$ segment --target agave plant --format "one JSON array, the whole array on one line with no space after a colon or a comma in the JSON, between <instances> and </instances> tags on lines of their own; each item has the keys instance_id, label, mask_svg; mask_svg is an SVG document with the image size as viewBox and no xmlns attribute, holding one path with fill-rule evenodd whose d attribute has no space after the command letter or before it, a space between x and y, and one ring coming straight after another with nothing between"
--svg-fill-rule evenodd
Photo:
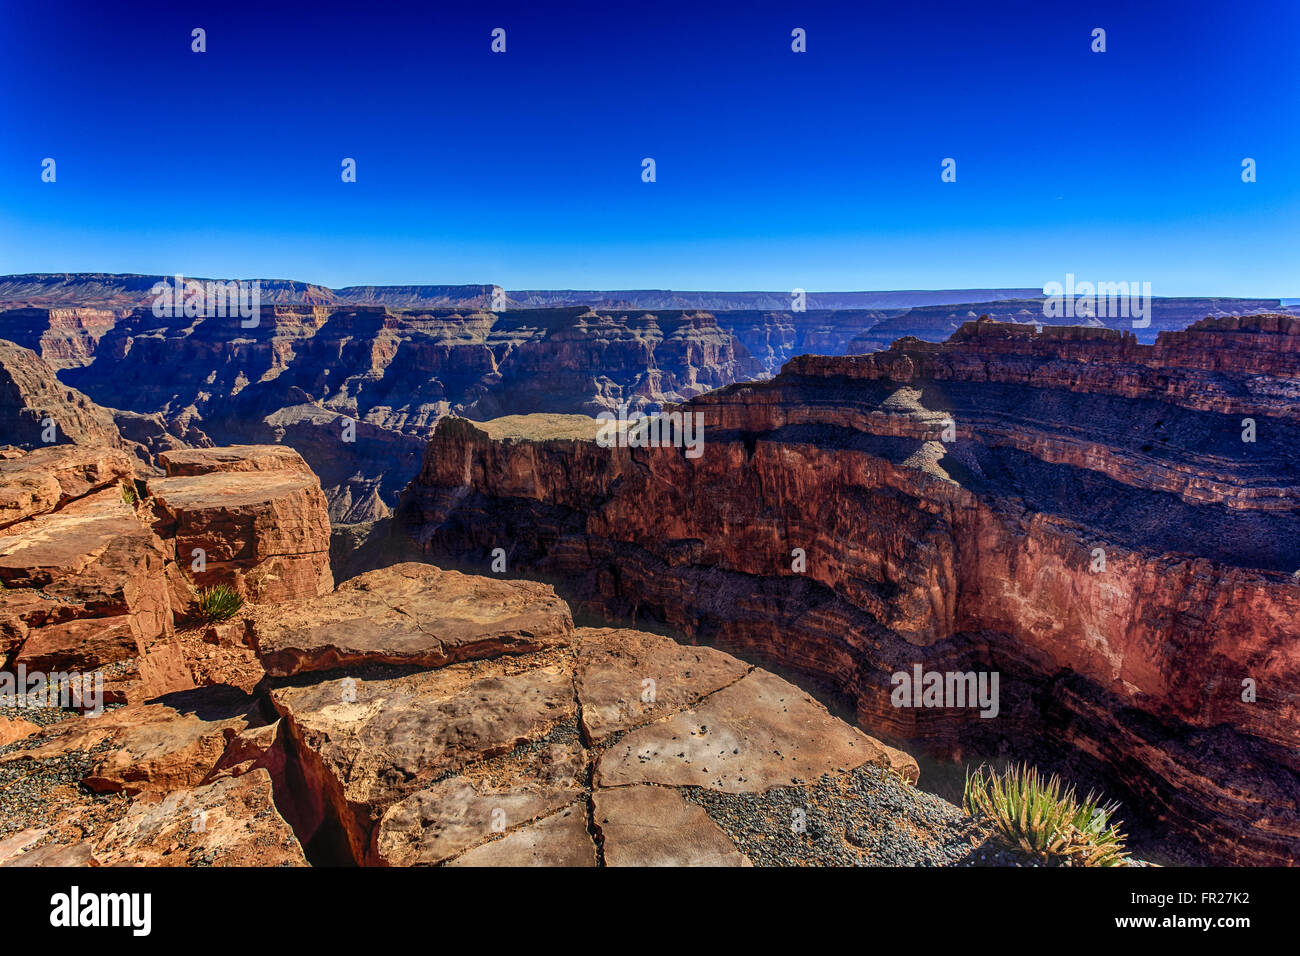
<instances>
[{"instance_id":1,"label":"agave plant","mask_svg":"<svg viewBox=\"0 0 1300 956\"><path fill-rule=\"evenodd\" d=\"M1119 806L1115 803L1104 804L1091 792L1080 801L1073 786L1065 786L1057 774L1045 779L1035 768L1017 764L1003 773L982 767L966 777L964 792L965 807L972 816L986 820L1007 843L1044 863L1068 866L1123 866L1131 863L1124 846L1125 837L1112 819Z\"/></svg>"},{"instance_id":2,"label":"agave plant","mask_svg":"<svg viewBox=\"0 0 1300 956\"><path fill-rule=\"evenodd\" d=\"M197 610L199 618L209 621L221 621L233 617L243 605L243 598L231 588L225 585L217 585L212 587L202 589L199 593L197 601Z\"/></svg>"}]
</instances>

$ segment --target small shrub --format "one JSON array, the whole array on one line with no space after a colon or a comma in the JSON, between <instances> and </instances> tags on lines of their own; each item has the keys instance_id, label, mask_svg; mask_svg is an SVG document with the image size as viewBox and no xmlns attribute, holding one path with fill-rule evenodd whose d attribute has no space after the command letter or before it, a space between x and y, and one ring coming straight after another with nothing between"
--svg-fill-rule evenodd
<instances>
[{"instance_id":1,"label":"small shrub","mask_svg":"<svg viewBox=\"0 0 1300 956\"><path fill-rule=\"evenodd\" d=\"M225 585L216 586L202 589L199 593L197 603L198 617L206 621L222 621L233 617L243 605L243 598L231 588Z\"/></svg>"},{"instance_id":2,"label":"small shrub","mask_svg":"<svg viewBox=\"0 0 1300 956\"><path fill-rule=\"evenodd\" d=\"M971 816L985 819L999 836L1009 844L1047 864L1066 866L1125 866L1131 864L1118 823L1110 822L1119 804L1104 804L1091 792L1080 802L1073 786L1066 787L1057 775L1044 779L1037 769L1016 765L1001 773L981 767L973 774L967 773L964 791L964 805Z\"/></svg>"},{"instance_id":3,"label":"small shrub","mask_svg":"<svg viewBox=\"0 0 1300 956\"><path fill-rule=\"evenodd\" d=\"M121 495L123 502L129 506L134 507L138 501L138 495L133 484L123 482L121 485Z\"/></svg>"}]
</instances>

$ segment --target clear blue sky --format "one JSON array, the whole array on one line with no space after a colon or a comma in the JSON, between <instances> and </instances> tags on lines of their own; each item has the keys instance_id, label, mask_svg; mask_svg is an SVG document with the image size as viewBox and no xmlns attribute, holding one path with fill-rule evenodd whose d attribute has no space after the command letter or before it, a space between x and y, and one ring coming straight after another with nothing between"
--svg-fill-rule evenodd
<instances>
[{"instance_id":1,"label":"clear blue sky","mask_svg":"<svg viewBox=\"0 0 1300 956\"><path fill-rule=\"evenodd\" d=\"M328 285L493 282L512 288L867 289L1033 286L1065 278L1152 281L1154 294L1300 296L1300 2L768 3L436 4L243 4L0 2L0 272L103 271L301 279ZM357 158L358 183L340 182L341 158ZM205 27L209 52L190 53L190 30ZM507 54L490 53L490 30L507 29ZM808 53L790 52L792 28L807 29ZM1241 183L1242 158L1258 161L1258 183ZM1107 53L1090 52L1092 28L1107 29ZM656 158L658 182L641 183L641 159ZM957 159L957 183L940 183L943 158ZM57 159L57 183L40 182L41 160Z\"/></svg>"}]
</instances>

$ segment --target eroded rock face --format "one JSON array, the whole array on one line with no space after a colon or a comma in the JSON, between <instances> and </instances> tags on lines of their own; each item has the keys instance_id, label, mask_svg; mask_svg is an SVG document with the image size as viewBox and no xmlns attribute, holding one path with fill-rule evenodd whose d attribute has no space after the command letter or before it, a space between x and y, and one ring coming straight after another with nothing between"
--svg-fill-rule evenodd
<instances>
[{"instance_id":1,"label":"eroded rock face","mask_svg":"<svg viewBox=\"0 0 1300 956\"><path fill-rule=\"evenodd\" d=\"M197 786L209 776L226 750L228 740L249 726L248 702L218 698L215 708L188 709L181 703L158 703L128 706L110 710L97 717L82 717L60 721L21 741L21 746L0 756L0 763L45 759L72 752L91 754L80 782L92 792L161 793Z\"/></svg>"},{"instance_id":2,"label":"eroded rock face","mask_svg":"<svg viewBox=\"0 0 1300 956\"><path fill-rule=\"evenodd\" d=\"M118 448L125 448L110 411L98 405L83 394L62 384L50 366L32 351L0 337L0 433L6 442L29 447L67 443Z\"/></svg>"},{"instance_id":3,"label":"eroded rock face","mask_svg":"<svg viewBox=\"0 0 1300 956\"><path fill-rule=\"evenodd\" d=\"M147 480L146 489L154 515L154 529L161 537L174 542L179 561L190 563L193 581L200 586L228 585L252 602L275 602L315 596L330 591L328 508L317 479L296 452L279 446L239 446L166 453L159 456L168 476ZM202 570L196 569L192 557L202 555Z\"/></svg>"},{"instance_id":4,"label":"eroded rock face","mask_svg":"<svg viewBox=\"0 0 1300 956\"><path fill-rule=\"evenodd\" d=\"M43 447L0 462L0 530L18 521L52 511L68 502L130 479L134 470L133 462L124 452L110 448L61 446Z\"/></svg>"},{"instance_id":5,"label":"eroded rock face","mask_svg":"<svg viewBox=\"0 0 1300 956\"><path fill-rule=\"evenodd\" d=\"M173 791L155 802L136 800L123 818L114 823L90 853L95 866L307 866L301 845L272 802L271 775L262 768L241 776L226 779L190 790Z\"/></svg>"},{"instance_id":6,"label":"eroded rock face","mask_svg":"<svg viewBox=\"0 0 1300 956\"><path fill-rule=\"evenodd\" d=\"M164 578L168 556L161 541L134 514L117 485L76 500L57 511L39 515L0 530L0 580L7 589L0 596L0 623L0 635L7 632L15 660L35 670L49 670L61 664L88 671L143 654L155 640L172 634L173 618Z\"/></svg>"},{"instance_id":7,"label":"eroded rock face","mask_svg":"<svg viewBox=\"0 0 1300 956\"><path fill-rule=\"evenodd\" d=\"M705 451L695 460L672 448L603 448L576 433L559 439L498 438L462 419L442 422L398 517L426 553L476 567L508 535L513 569L557 582L581 612L639 619L785 669L847 697L861 725L890 739L915 741L939 754L1028 752L1106 781L1131 817L1148 814L1153 825L1189 837L1213 858L1235 862L1292 862L1300 856L1299 681L1300 466L1296 462L1297 320L1286 315L1212 320L1144 346L1120 332L972 323L945 345L906 340L885 352L862 357L797 359L773 382L724 388L683 406L705 417ZM891 676L919 665L926 671L1000 674L999 716L982 720L979 707L894 707ZM1254 419L1255 441L1243 441L1243 417ZM1258 699L1242 700L1247 678Z\"/></svg>"},{"instance_id":8,"label":"eroded rock face","mask_svg":"<svg viewBox=\"0 0 1300 956\"><path fill-rule=\"evenodd\" d=\"M197 624L190 619L194 587L176 558L192 541L218 541L236 555L265 555L273 544L296 556L310 555L317 524L291 505L312 498L314 476L285 448L179 449L159 455L169 476L118 486L100 475L101 463L70 446L46 464L65 481L28 500L28 514L0 530L0 631L11 659L26 668L105 672L105 709L5 719L0 730L0 866L302 865L307 861L377 865L743 865L749 861L732 840L763 841L789 828L789 806L811 802L812 787L872 788L862 771L890 767L915 780L916 763L836 719L793 685L720 652L629 629L578 629L550 585L401 564L364 574L325 594L246 605L227 621ZM836 811L862 824L880 815L871 801L850 801ZM761 810L741 817L719 800L741 793ZM703 767L724 738L729 748L716 770ZM703 742L677 746L682 732Z\"/></svg>"},{"instance_id":9,"label":"eroded rock face","mask_svg":"<svg viewBox=\"0 0 1300 956\"><path fill-rule=\"evenodd\" d=\"M573 627L569 611L548 586L526 582L507 582L442 570L431 565L406 563L370 572L347 581L331 594L305 603L288 614L279 606L255 619L252 636L266 672L278 677L368 662L438 667L456 661L535 651L567 642Z\"/></svg>"},{"instance_id":10,"label":"eroded rock face","mask_svg":"<svg viewBox=\"0 0 1300 956\"><path fill-rule=\"evenodd\" d=\"M323 792L342 825L356 860L370 859L373 834L380 817L394 803L443 775L476 761L504 754L543 735L557 723L575 714L571 673L559 665L513 674L491 667L481 677L462 664L451 668L387 680L368 681L345 678L301 688L283 688L272 692L273 704L284 719L301 759L306 780Z\"/></svg>"}]
</instances>

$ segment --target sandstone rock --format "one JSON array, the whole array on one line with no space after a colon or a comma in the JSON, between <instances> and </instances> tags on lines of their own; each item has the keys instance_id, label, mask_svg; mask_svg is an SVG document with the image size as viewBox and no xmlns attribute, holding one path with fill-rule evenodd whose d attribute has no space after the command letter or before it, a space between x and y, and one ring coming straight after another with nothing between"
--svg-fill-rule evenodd
<instances>
[{"instance_id":1,"label":"sandstone rock","mask_svg":"<svg viewBox=\"0 0 1300 956\"><path fill-rule=\"evenodd\" d=\"M594 794L594 824L603 837L603 854L606 866L746 866L750 863L701 807L686 802L677 791L670 788L639 785L598 791Z\"/></svg>"},{"instance_id":2,"label":"sandstone rock","mask_svg":"<svg viewBox=\"0 0 1300 956\"><path fill-rule=\"evenodd\" d=\"M21 718L12 718L0 716L0 747L25 738L39 731L39 726Z\"/></svg>"},{"instance_id":3,"label":"sandstone rock","mask_svg":"<svg viewBox=\"0 0 1300 956\"><path fill-rule=\"evenodd\" d=\"M168 477L192 477L217 473L276 472L305 475L313 474L298 452L291 448L277 445L236 445L221 447L191 448L171 450L159 454L158 461Z\"/></svg>"},{"instance_id":4,"label":"sandstone rock","mask_svg":"<svg viewBox=\"0 0 1300 956\"><path fill-rule=\"evenodd\" d=\"M224 753L208 777L208 782L244 775L257 770L267 771L277 789L284 785L287 756L285 752L282 721L277 720L269 724L248 728L229 738Z\"/></svg>"},{"instance_id":5,"label":"sandstone rock","mask_svg":"<svg viewBox=\"0 0 1300 956\"><path fill-rule=\"evenodd\" d=\"M599 743L613 733L644 724L689 705L743 677L751 668L735 658L708 647L686 647L666 638L639 631L620 629L579 630L576 686L582 709L582 729L590 742Z\"/></svg>"},{"instance_id":6,"label":"sandstone rock","mask_svg":"<svg viewBox=\"0 0 1300 956\"><path fill-rule=\"evenodd\" d=\"M96 404L80 392L63 384L56 376L54 369L32 351L0 338L0 432L10 442L37 448L50 442L51 433L55 442L126 450L109 410Z\"/></svg>"},{"instance_id":7,"label":"sandstone rock","mask_svg":"<svg viewBox=\"0 0 1300 956\"><path fill-rule=\"evenodd\" d=\"M22 519L52 511L68 502L129 479L133 469L131 460L125 452L109 448L97 447L85 448L69 445L39 448L18 458L0 459L0 530Z\"/></svg>"},{"instance_id":8,"label":"sandstone rock","mask_svg":"<svg viewBox=\"0 0 1300 956\"><path fill-rule=\"evenodd\" d=\"M195 473L148 480L146 486L155 517L154 528L162 538L173 541L179 559L189 565L196 550L204 557L204 570L191 574L201 588L225 583L252 601L272 603L314 596L330 590L328 509L316 478L296 454L286 448L255 448L248 452L240 447L172 452L161 456L170 469Z\"/></svg>"},{"instance_id":9,"label":"sandstone rock","mask_svg":"<svg viewBox=\"0 0 1300 956\"><path fill-rule=\"evenodd\" d=\"M284 687L271 692L272 703L283 718L298 754L307 788L324 796L332 813L341 823L356 861L369 857L372 833L384 812L398 800L475 761L506 754L521 744L541 739L557 722L571 720L576 713L571 672L557 665L511 674L497 666L461 664L399 678L372 680L339 679L303 687Z\"/></svg>"},{"instance_id":10,"label":"sandstone rock","mask_svg":"<svg viewBox=\"0 0 1300 956\"><path fill-rule=\"evenodd\" d=\"M850 769L868 763L886 767L890 759L880 743L833 717L806 693L766 671L755 671L695 707L626 735L600 758L596 768L598 786L613 787L637 782L676 786L703 786L731 793L756 792L813 780L828 772Z\"/></svg>"},{"instance_id":11,"label":"sandstone rock","mask_svg":"<svg viewBox=\"0 0 1300 956\"><path fill-rule=\"evenodd\" d=\"M586 765L584 752L575 744L553 744L545 745L515 760L494 761L471 776L458 775L439 782L396 803L383 816L377 833L376 854L378 861L391 866L430 865L445 861L466 849L491 839L494 835L549 814L572 803L582 790L580 776Z\"/></svg>"},{"instance_id":12,"label":"sandstone rock","mask_svg":"<svg viewBox=\"0 0 1300 956\"><path fill-rule=\"evenodd\" d=\"M585 808L579 803L511 833L501 839L476 847L450 862L450 866L534 866L591 867L597 865L595 847L587 830Z\"/></svg>"},{"instance_id":13,"label":"sandstone rock","mask_svg":"<svg viewBox=\"0 0 1300 956\"><path fill-rule=\"evenodd\" d=\"M74 501L54 513L39 515L0 531L0 580L7 589L0 594L0 639L24 641L18 659L34 669L73 667L90 670L143 653L145 644L172 631L171 609L163 577L167 556L161 541L139 521L114 487Z\"/></svg>"},{"instance_id":14,"label":"sandstone rock","mask_svg":"<svg viewBox=\"0 0 1300 956\"><path fill-rule=\"evenodd\" d=\"M41 827L32 827L11 834L0 839L0 866L6 865L7 863L31 848L49 834L49 829Z\"/></svg>"},{"instance_id":15,"label":"sandstone rock","mask_svg":"<svg viewBox=\"0 0 1300 956\"><path fill-rule=\"evenodd\" d=\"M26 740L20 749L0 755L0 763L31 758L41 759L77 751L91 756L91 768L81 782L93 792L165 792L197 786L209 775L225 752L227 739L248 727L248 700L240 695L196 691L171 698L169 703L133 705L106 711L98 717L78 717L51 724Z\"/></svg>"},{"instance_id":16,"label":"sandstone rock","mask_svg":"<svg viewBox=\"0 0 1300 956\"><path fill-rule=\"evenodd\" d=\"M91 843L84 841L74 843L51 843L25 851L0 862L0 867L57 867L61 868L90 866L94 865Z\"/></svg>"},{"instance_id":17,"label":"sandstone rock","mask_svg":"<svg viewBox=\"0 0 1300 956\"><path fill-rule=\"evenodd\" d=\"M91 852L96 866L306 866L306 861L300 844L273 804L271 778L264 768L190 790L169 793L156 800L138 797L126 815L112 826Z\"/></svg>"},{"instance_id":18,"label":"sandstone rock","mask_svg":"<svg viewBox=\"0 0 1300 956\"><path fill-rule=\"evenodd\" d=\"M440 667L452 662L509 653L525 653L566 643L572 630L570 611L549 586L529 582L500 580L445 571L430 565L407 563L371 572L345 582L333 593L303 604L278 606L257 615L251 636L268 674L283 676L365 663L385 663Z\"/></svg>"},{"instance_id":19,"label":"sandstone rock","mask_svg":"<svg viewBox=\"0 0 1300 956\"><path fill-rule=\"evenodd\" d=\"M82 619L42 628L32 633L15 658L15 664L24 664L29 671L73 670L88 672L100 669L109 664L141 656L141 645L130 615L120 615L115 617Z\"/></svg>"}]
</instances>

